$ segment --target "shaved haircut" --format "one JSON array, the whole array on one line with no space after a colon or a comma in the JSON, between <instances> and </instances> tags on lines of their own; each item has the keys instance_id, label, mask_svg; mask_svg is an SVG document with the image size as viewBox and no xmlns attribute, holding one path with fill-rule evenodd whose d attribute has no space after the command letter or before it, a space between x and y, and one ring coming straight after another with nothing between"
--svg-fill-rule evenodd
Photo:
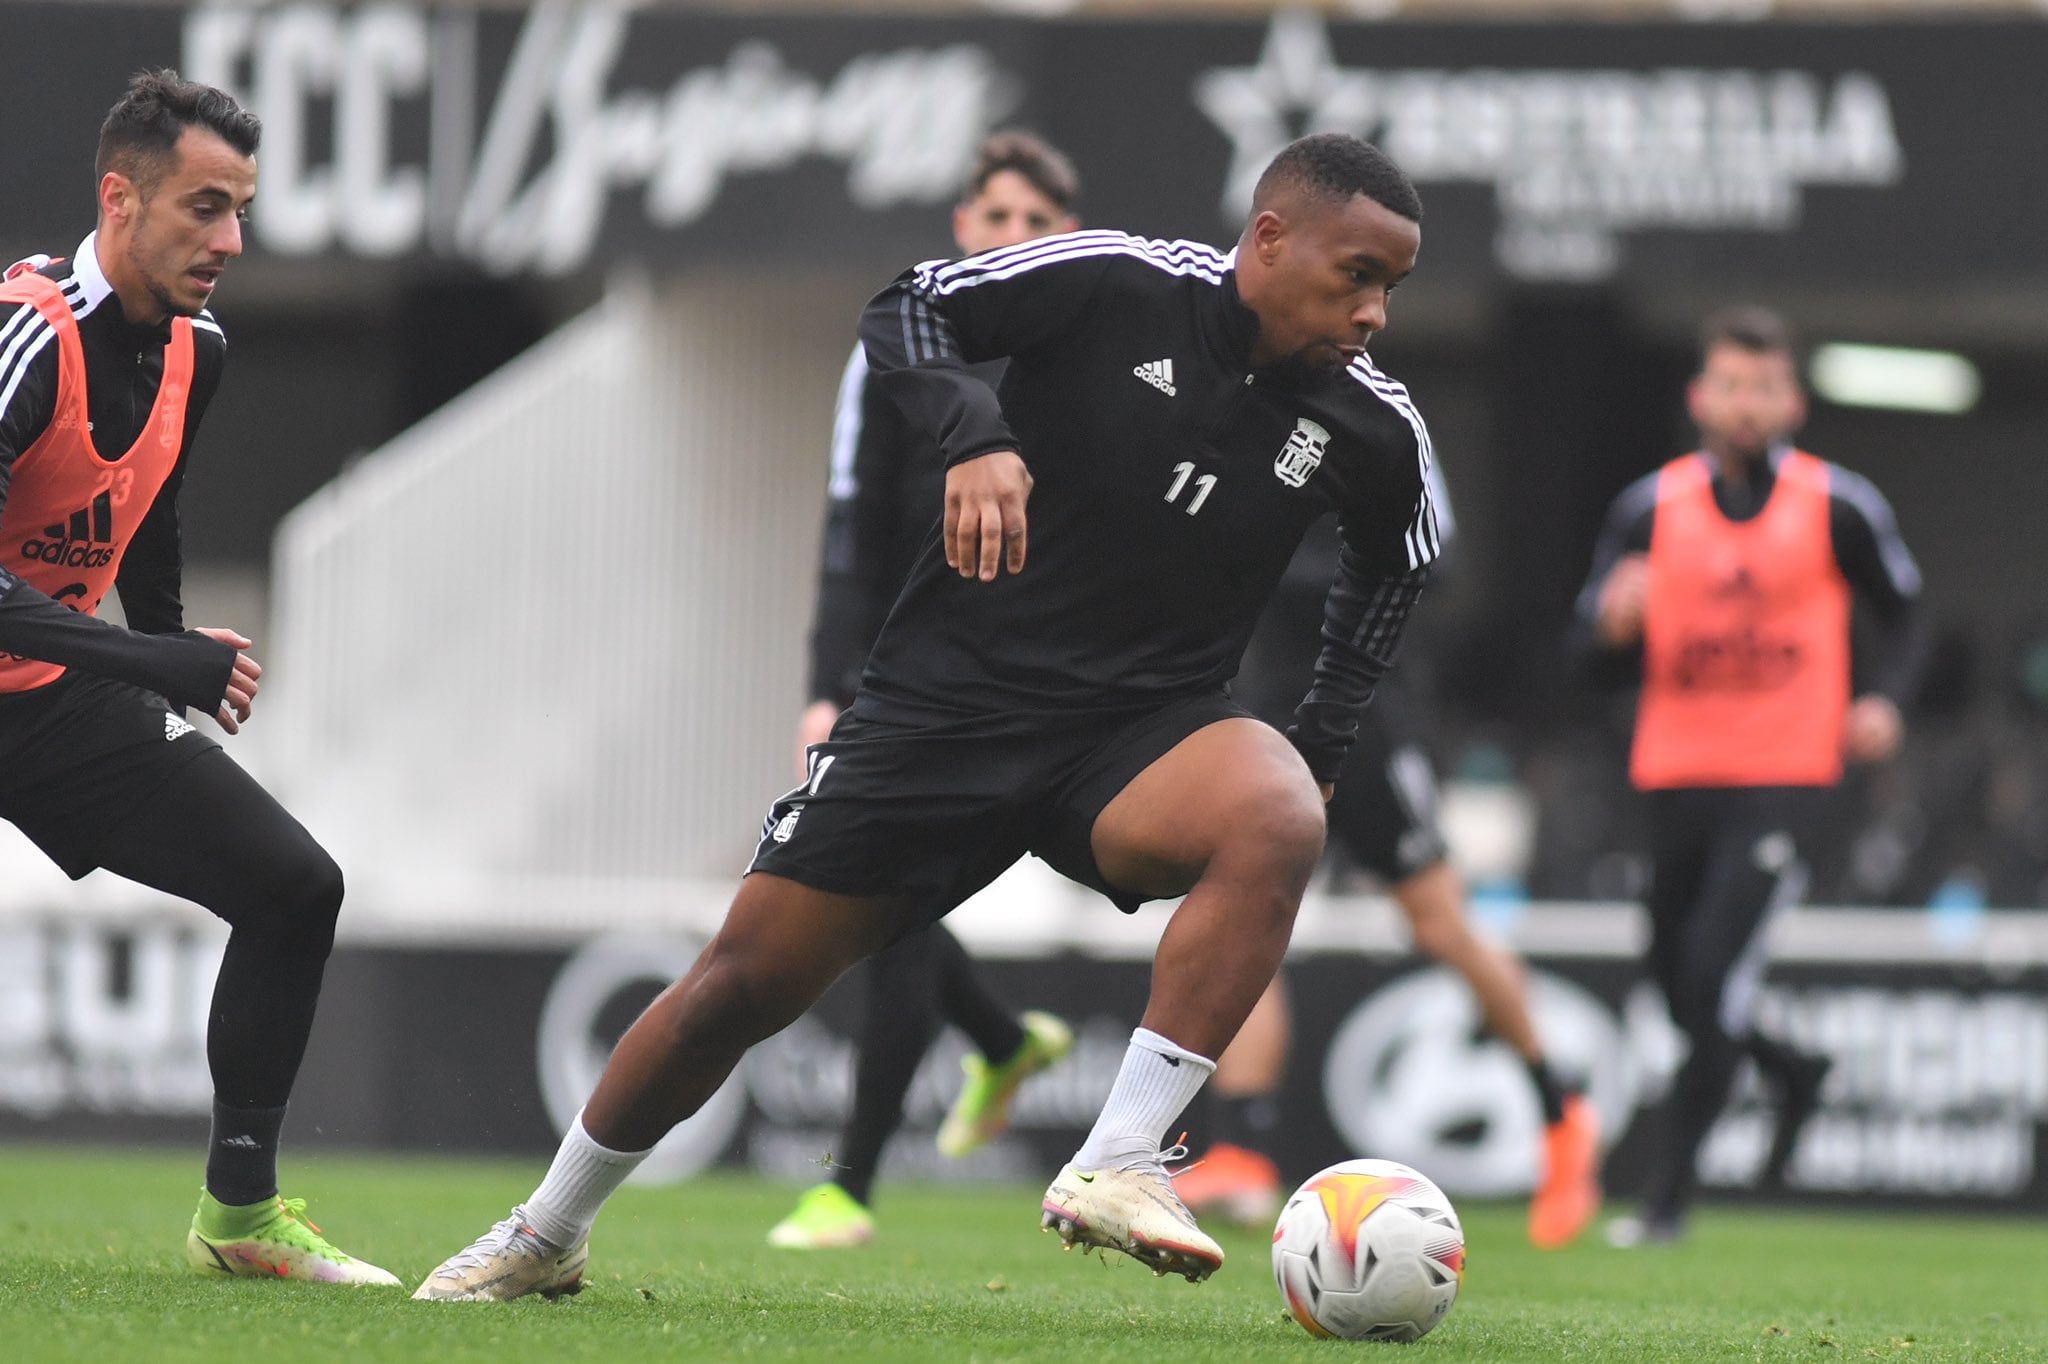
<instances>
[{"instance_id":1,"label":"shaved haircut","mask_svg":"<svg viewBox=\"0 0 2048 1364\"><path fill-rule=\"evenodd\" d=\"M1253 215L1296 197L1338 205L1362 194L1399 216L1419 224L1422 218L1422 202L1410 178L1376 145L1349 134L1325 133L1302 137L1282 150L1267 167L1254 188Z\"/></svg>"}]
</instances>

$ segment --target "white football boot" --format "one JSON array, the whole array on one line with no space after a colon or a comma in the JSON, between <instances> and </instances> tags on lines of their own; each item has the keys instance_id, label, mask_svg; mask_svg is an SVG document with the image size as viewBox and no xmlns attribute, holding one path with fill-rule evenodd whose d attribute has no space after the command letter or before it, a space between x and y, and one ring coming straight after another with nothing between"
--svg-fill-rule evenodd
<instances>
[{"instance_id":1,"label":"white football boot","mask_svg":"<svg viewBox=\"0 0 2048 1364\"><path fill-rule=\"evenodd\" d=\"M534 1292L550 1299L579 1292L588 1255L587 1240L567 1249L542 1239L525 1220L524 1209L515 1207L511 1216L495 1225L487 1234L434 1270L413 1294L415 1300L466 1301L508 1301Z\"/></svg>"},{"instance_id":2,"label":"white football boot","mask_svg":"<svg viewBox=\"0 0 2048 1364\"><path fill-rule=\"evenodd\" d=\"M1079 1244L1085 1253L1096 1246L1122 1252L1149 1266L1157 1276L1178 1272L1191 1282L1200 1282L1221 1267L1225 1256L1219 1245L1201 1230L1175 1190L1163 1162L1185 1156L1185 1147L1176 1147L1132 1168L1079 1171L1069 1162L1047 1189L1042 1205L1042 1229L1056 1231L1069 1251Z\"/></svg>"}]
</instances>

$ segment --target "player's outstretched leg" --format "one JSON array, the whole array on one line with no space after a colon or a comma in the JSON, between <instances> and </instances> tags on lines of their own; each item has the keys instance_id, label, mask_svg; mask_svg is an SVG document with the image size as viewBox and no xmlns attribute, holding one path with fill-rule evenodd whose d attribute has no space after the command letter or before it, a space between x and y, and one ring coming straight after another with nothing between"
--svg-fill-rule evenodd
<instances>
[{"instance_id":1,"label":"player's outstretched leg","mask_svg":"<svg viewBox=\"0 0 2048 1364\"><path fill-rule=\"evenodd\" d=\"M224 752L214 747L178 767L139 814L109 832L95 856L103 869L199 903L231 926L210 1005L207 1050L215 1096L204 1186L186 1241L186 1258L195 1272L211 1277L255 1277L338 1284L399 1286L396 1277L339 1249L305 1216L305 1200L279 1198L276 1161L288 1100L307 1042L344 891L341 871L307 831Z\"/></svg>"},{"instance_id":2,"label":"player's outstretched leg","mask_svg":"<svg viewBox=\"0 0 2048 1364\"><path fill-rule=\"evenodd\" d=\"M841 973L895 934L907 910L900 902L829 894L759 871L745 878L720 931L686 975L655 999L621 1038L585 1108L568 1131L544 1181L510 1216L428 1275L413 1297L430 1300L505 1301L532 1293L573 1293L580 1285L589 1234L602 1206L668 1131L698 1110L732 1072L746 1050L799 1017Z\"/></svg>"},{"instance_id":3,"label":"player's outstretched leg","mask_svg":"<svg viewBox=\"0 0 2048 1364\"><path fill-rule=\"evenodd\" d=\"M1594 1219L1602 1200L1598 1177L1599 1138L1596 1114L1583 1095L1560 1078L1549 1065L1529 1011L1526 974L1518 958L1475 932L1465 911L1464 886L1448 862L1440 859L1398 883L1392 892L1409 923L1417 950L1460 973L1473 991L1488 1030L1511 1046L1524 1061L1544 1111L1543 1173L1530 1205L1528 1235L1533 1245L1550 1250L1574 1241Z\"/></svg>"},{"instance_id":4,"label":"player's outstretched leg","mask_svg":"<svg viewBox=\"0 0 2048 1364\"><path fill-rule=\"evenodd\" d=\"M1222 1266L1224 1252L1197 1224L1174 1190L1166 1164L1181 1153L1161 1149L1168 1130L1214 1069L1214 1063L1274 977L1324 840L1323 804L1305 766L1277 731L1250 719L1228 719L1202 727L1141 772L1105 807L1093 825L1092 844L1098 869L1110 885L1158 899L1184 893L1155 954L1151 996L1107 1102L1086 1142L1042 1199L1042 1224L1068 1244L1119 1250L1154 1268L1198 1282Z\"/></svg>"}]
</instances>

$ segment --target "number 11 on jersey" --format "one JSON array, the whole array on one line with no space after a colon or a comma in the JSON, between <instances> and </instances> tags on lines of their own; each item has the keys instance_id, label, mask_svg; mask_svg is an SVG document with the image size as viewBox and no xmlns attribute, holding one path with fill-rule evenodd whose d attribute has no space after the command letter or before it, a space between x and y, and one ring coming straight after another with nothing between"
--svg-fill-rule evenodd
<instances>
[{"instance_id":1,"label":"number 11 on jersey","mask_svg":"<svg viewBox=\"0 0 2048 1364\"><path fill-rule=\"evenodd\" d=\"M1217 482L1217 474L1204 474L1193 479L1195 492L1183 510L1191 517L1199 511ZM1195 468L1194 462L1184 461L1174 466L1174 478L1163 500L1175 504L1188 484Z\"/></svg>"}]
</instances>

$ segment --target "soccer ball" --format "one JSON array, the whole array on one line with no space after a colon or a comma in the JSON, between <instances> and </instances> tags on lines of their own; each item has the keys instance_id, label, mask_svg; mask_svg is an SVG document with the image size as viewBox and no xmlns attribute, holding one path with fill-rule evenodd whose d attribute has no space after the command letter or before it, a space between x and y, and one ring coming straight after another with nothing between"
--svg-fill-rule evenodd
<instances>
[{"instance_id":1,"label":"soccer ball","mask_svg":"<svg viewBox=\"0 0 2048 1364\"><path fill-rule=\"evenodd\" d=\"M1315 1337L1352 1340L1415 1341L1441 1322L1459 1293L1466 1252L1461 1224L1448 1199L1434 1183L1408 1166L1387 1160L1359 1159L1335 1164L1307 1180L1288 1200L1279 1216L1272 1247L1272 1268L1282 1299L1295 1319Z\"/></svg>"}]
</instances>

